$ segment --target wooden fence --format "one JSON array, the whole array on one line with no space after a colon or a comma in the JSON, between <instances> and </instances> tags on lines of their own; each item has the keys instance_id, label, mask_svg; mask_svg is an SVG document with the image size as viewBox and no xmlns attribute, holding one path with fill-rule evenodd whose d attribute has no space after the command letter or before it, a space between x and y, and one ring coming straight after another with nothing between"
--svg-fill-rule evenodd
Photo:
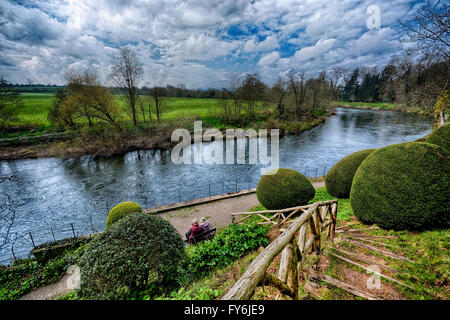
<instances>
[{"instance_id":1,"label":"wooden fence","mask_svg":"<svg viewBox=\"0 0 450 320\"><path fill-rule=\"evenodd\" d=\"M252 216L257 215L267 221L261 223L274 224L280 226L297 213L303 211L299 217L289 221L289 225L280 236L264 249L250 265L242 276L221 300L247 300L251 298L257 286L269 284L276 286L282 293L286 294L294 299L298 299L298 274L306 255L311 251L319 251L321 243L321 233L327 229L327 240L334 241L338 202L335 200L316 202L310 205L278 210L271 210L232 214L233 217L243 215L245 216L234 223L239 223ZM267 273L267 269L280 252L282 252L278 276ZM269 218L263 216L264 213L275 213Z\"/></svg>"}]
</instances>

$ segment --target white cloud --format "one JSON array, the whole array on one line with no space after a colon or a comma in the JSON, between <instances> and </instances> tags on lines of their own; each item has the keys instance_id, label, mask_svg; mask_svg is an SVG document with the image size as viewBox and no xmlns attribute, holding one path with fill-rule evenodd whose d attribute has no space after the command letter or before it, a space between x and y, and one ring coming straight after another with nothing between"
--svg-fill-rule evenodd
<instances>
[{"instance_id":1,"label":"white cloud","mask_svg":"<svg viewBox=\"0 0 450 320\"><path fill-rule=\"evenodd\" d=\"M246 41L243 48L245 52L260 52L272 50L279 48L279 44L277 39L273 36L269 36L264 39L265 40L259 42L255 41L255 38L249 39L251 40Z\"/></svg>"},{"instance_id":2,"label":"white cloud","mask_svg":"<svg viewBox=\"0 0 450 320\"><path fill-rule=\"evenodd\" d=\"M276 62L279 58L280 57L279 53L275 51L264 56L259 60L258 65L262 66L266 66L271 65Z\"/></svg>"},{"instance_id":3,"label":"white cloud","mask_svg":"<svg viewBox=\"0 0 450 320\"><path fill-rule=\"evenodd\" d=\"M324 54L331 49L331 48L336 41L336 39L319 39L314 45L302 48L295 53L294 57L297 62L304 62L313 59L317 58Z\"/></svg>"},{"instance_id":4,"label":"white cloud","mask_svg":"<svg viewBox=\"0 0 450 320\"><path fill-rule=\"evenodd\" d=\"M366 8L374 1L366 0L331 0L327 1L307 0L261 0L257 1L239 0L129 0L29 0L25 6L9 0L1 0L0 5L0 72L12 82L24 82L28 77L39 83L63 83L63 71L70 66L96 68L104 77L119 47L130 44L137 52L144 66L145 76L143 83L148 85L185 83L190 88L228 85L230 78L237 74L254 71L260 72L268 82L280 73L294 66L311 73L337 66L351 66L355 63L384 64L399 50L397 20L416 10L417 4L412 0L380 0L376 2L381 8L381 30L366 30ZM242 32L232 33L230 27Z\"/></svg>"}]
</instances>

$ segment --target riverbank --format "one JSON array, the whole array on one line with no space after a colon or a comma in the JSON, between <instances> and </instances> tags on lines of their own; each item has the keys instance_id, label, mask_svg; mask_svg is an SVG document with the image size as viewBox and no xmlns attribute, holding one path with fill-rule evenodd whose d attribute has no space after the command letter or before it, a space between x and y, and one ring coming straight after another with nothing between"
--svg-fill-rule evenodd
<instances>
[{"instance_id":1,"label":"riverbank","mask_svg":"<svg viewBox=\"0 0 450 320\"><path fill-rule=\"evenodd\" d=\"M47 135L9 139L0 139L0 160L11 160L55 157L64 159L91 156L95 158L107 158L133 151L153 149L160 149L165 150L170 149L179 142L171 142L171 133L178 128L185 128L193 134L193 121L198 120L204 120L205 129L214 127L216 117L201 117L197 118L188 118L184 120L178 120L166 121L156 126L143 126L139 128L126 128L119 132L103 128L77 133L67 134ZM255 130L264 129L280 129L280 136L291 134L297 134L313 128L326 120L333 112L324 110L321 114L312 119L301 121L291 121L269 120L257 122L252 126ZM225 129L220 130L225 134Z\"/></svg>"},{"instance_id":2,"label":"riverbank","mask_svg":"<svg viewBox=\"0 0 450 320\"><path fill-rule=\"evenodd\" d=\"M401 112L414 114L428 116L433 116L433 110L423 108L415 107L408 107L401 105L391 103L373 102L375 103L365 102L351 102L337 101L332 103L334 107L350 108L357 109L363 109L391 111Z\"/></svg>"}]
</instances>

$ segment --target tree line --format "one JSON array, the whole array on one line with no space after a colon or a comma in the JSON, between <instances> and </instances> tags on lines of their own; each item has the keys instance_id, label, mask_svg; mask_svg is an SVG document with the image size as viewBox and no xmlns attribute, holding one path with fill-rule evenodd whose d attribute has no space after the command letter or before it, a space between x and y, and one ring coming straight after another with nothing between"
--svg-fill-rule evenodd
<instances>
[{"instance_id":1,"label":"tree line","mask_svg":"<svg viewBox=\"0 0 450 320\"><path fill-rule=\"evenodd\" d=\"M335 100L371 102L387 102L400 104L406 107L418 107L431 110L433 107L442 124L446 121L449 105L449 94L450 64L449 47L450 11L447 3L438 1L432 3L427 1L410 21L400 21L410 39L415 40L420 47L414 52L410 50L394 58L380 70L375 67L362 67L351 70L339 68L321 72L315 76L308 77L300 70L291 69L283 74L270 86L264 83L256 73L247 73L231 80L228 88L200 90L189 90L184 85L148 88L140 85L143 77L144 69L135 52L129 47L122 47L111 68L107 81L115 86L109 87L101 82L98 75L91 71L70 71L65 74L66 86L59 89L48 116L49 121L57 127L66 128L75 128L77 121L83 119L91 126L98 121L120 128L119 121L121 117L120 107L113 94L119 94L134 125L138 126L139 122L160 121L162 116L168 109L171 97L217 98L221 117L226 124L241 124L257 120L268 105L273 105L275 110L273 116L277 119L297 121L313 117ZM21 102L18 92L5 79L0 78L0 129L16 119Z\"/></svg>"},{"instance_id":2,"label":"tree line","mask_svg":"<svg viewBox=\"0 0 450 320\"><path fill-rule=\"evenodd\" d=\"M450 75L449 61L441 60L431 54L426 54L418 58L414 56L413 52L409 51L393 59L382 69L378 71L375 67L371 68L357 68L349 72L344 73L345 77L342 89L342 100L347 101L376 102L386 102L400 104L406 107L419 107L423 109L432 109L439 97L443 95L448 88Z\"/></svg>"}]
</instances>

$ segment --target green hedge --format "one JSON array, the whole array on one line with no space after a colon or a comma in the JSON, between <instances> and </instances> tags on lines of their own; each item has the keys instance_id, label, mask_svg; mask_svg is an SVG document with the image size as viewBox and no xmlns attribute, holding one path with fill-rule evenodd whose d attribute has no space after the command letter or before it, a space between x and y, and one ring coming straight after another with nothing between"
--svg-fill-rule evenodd
<instances>
[{"instance_id":1,"label":"green hedge","mask_svg":"<svg viewBox=\"0 0 450 320\"><path fill-rule=\"evenodd\" d=\"M68 251L74 250L88 243L92 240L92 236L81 236L79 237L75 237L43 243L43 244L37 246L31 251L35 258L38 263L45 265L48 261L56 259L61 257Z\"/></svg>"},{"instance_id":2,"label":"green hedge","mask_svg":"<svg viewBox=\"0 0 450 320\"><path fill-rule=\"evenodd\" d=\"M433 131L426 139L425 142L435 144L440 146L448 152L450 152L450 123L448 123Z\"/></svg>"},{"instance_id":3,"label":"green hedge","mask_svg":"<svg viewBox=\"0 0 450 320\"><path fill-rule=\"evenodd\" d=\"M136 203L127 201L119 204L112 208L109 213L108 216L106 223L106 228L108 228L114 224L116 222L129 214L134 213L142 213L142 208Z\"/></svg>"},{"instance_id":4,"label":"green hedge","mask_svg":"<svg viewBox=\"0 0 450 320\"><path fill-rule=\"evenodd\" d=\"M257 187L257 197L260 203L270 210L275 209L280 209L298 206L306 204L312 199L314 198L315 190L310 181L303 175L296 171L288 169L280 169L274 174L265 174L260 180Z\"/></svg>"},{"instance_id":5,"label":"green hedge","mask_svg":"<svg viewBox=\"0 0 450 320\"><path fill-rule=\"evenodd\" d=\"M88 246L80 261L81 273L81 281L80 296L89 299L117 299L127 297L130 292L144 289L154 285L174 281L177 275L178 265L185 259L184 241L172 225L161 217L140 213L136 213L127 216L117 222L93 239Z\"/></svg>"},{"instance_id":6,"label":"green hedge","mask_svg":"<svg viewBox=\"0 0 450 320\"><path fill-rule=\"evenodd\" d=\"M448 228L450 224L450 213L448 204L450 203L450 157L441 147L428 143L410 142L388 146L375 151L364 160L356 172L353 182L350 195L350 202L355 215L359 220L365 223L374 223L384 229L403 230L421 230L437 228Z\"/></svg>"},{"instance_id":7,"label":"green hedge","mask_svg":"<svg viewBox=\"0 0 450 320\"><path fill-rule=\"evenodd\" d=\"M336 197L341 198L348 198L350 194L351 187L355 173L362 162L370 154L377 149L368 149L360 151L351 154L345 157L333 166L327 174L325 179L325 183L328 193Z\"/></svg>"}]
</instances>

